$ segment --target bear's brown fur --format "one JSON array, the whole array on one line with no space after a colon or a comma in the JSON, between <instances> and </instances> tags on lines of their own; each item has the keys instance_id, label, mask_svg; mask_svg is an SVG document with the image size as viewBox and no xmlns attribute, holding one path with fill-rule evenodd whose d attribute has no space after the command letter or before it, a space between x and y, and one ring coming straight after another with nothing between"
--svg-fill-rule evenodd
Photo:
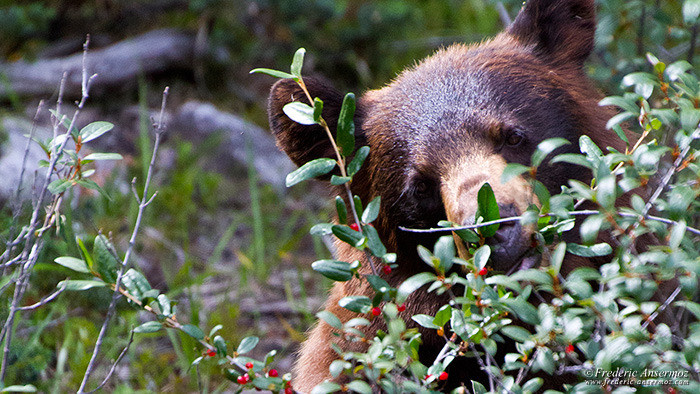
<instances>
[{"instance_id":1,"label":"bear's brown fur","mask_svg":"<svg viewBox=\"0 0 700 394\"><path fill-rule=\"evenodd\" d=\"M371 151L364 167L352 182L352 191L366 202L377 196L382 196L380 217L374 224L388 250L398 254L398 268L383 277L393 286L427 267L418 257L416 247L419 243L431 247L436 239L400 231L398 227L434 227L439 220L448 219L457 223L467 223L474 218L476 193L486 181L492 185L503 216L521 213L535 199L526 182L518 177L504 185L499 179L507 161L529 165L530 156L539 142L552 137L566 137L572 144L558 149L555 153L578 152L578 138L588 134L600 147L620 145L604 127L612 113L597 104L601 97L585 76L582 65L592 49L595 26L594 0L528 0L509 29L490 40L477 45L456 45L441 50L400 75L386 87L368 92L359 99L355 118L357 146L368 145ZM295 82L281 79L272 89L269 101L270 125L281 147L298 166L318 157L335 157L321 127L296 124L281 111L284 105L295 100L305 101L305 96ZM302 346L294 374L294 389L307 393L318 383L331 378L327 367L338 357L329 345L333 341L346 350L362 350L358 344L343 343L326 323L318 322ZM528 232L518 225L502 226L492 242L493 250L491 266L496 271L511 271L525 265L530 241ZM324 307L345 322L356 315L338 306L339 299L348 295L374 295L366 282L354 279L334 286ZM343 95L320 79L304 78L312 96L321 98L325 103L323 115L334 131ZM563 164L542 164L537 177L554 194L571 178L587 179L580 167ZM409 317L419 313L433 315L447 300L421 289L409 297L404 315L410 324ZM451 385L484 378L474 360L456 359L450 369ZM445 342L432 331L423 330L422 361L433 360ZM364 274L370 273L365 255L343 243L338 243L338 259L345 261L361 260ZM564 266L565 273L578 266L598 264L575 256L568 256ZM382 319L376 319L365 331L369 337L378 329Z\"/></svg>"}]
</instances>

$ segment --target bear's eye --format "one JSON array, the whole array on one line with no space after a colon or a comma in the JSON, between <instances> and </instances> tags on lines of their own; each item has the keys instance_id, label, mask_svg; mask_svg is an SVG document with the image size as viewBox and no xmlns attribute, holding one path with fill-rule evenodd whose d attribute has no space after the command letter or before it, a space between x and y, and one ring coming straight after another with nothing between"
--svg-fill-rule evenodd
<instances>
[{"instance_id":1,"label":"bear's eye","mask_svg":"<svg viewBox=\"0 0 700 394\"><path fill-rule=\"evenodd\" d=\"M506 145L512 147L520 145L524 140L525 138L522 132L516 130L511 132L506 139L505 142Z\"/></svg>"},{"instance_id":2,"label":"bear's eye","mask_svg":"<svg viewBox=\"0 0 700 394\"><path fill-rule=\"evenodd\" d=\"M415 188L415 192L417 195L424 196L428 194L429 190L429 186L427 182L423 180L417 180L414 187Z\"/></svg>"}]
</instances>

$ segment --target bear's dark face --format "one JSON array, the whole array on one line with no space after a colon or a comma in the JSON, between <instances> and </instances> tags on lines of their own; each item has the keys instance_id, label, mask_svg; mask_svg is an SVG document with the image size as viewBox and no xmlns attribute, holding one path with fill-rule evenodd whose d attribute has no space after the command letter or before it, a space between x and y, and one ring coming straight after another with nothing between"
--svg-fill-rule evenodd
<instances>
[{"instance_id":1,"label":"bear's dark face","mask_svg":"<svg viewBox=\"0 0 700 394\"><path fill-rule=\"evenodd\" d=\"M487 182L493 187L503 217L518 215L537 200L524 178L516 178L503 185L500 177L507 162L530 165L530 158L539 143L549 138L562 137L572 142L553 153L578 152L578 138L585 133L604 146L610 142L600 140L607 117L597 107L598 95L588 84L581 67L592 47L595 23L593 1L573 0L530 0L507 31L490 41L474 46L456 45L442 50L401 75L386 87L366 93L358 103L356 118L358 144L369 145L371 152L364 168L353 180L352 188L365 202L376 196L382 196L382 212L375 225L389 250L399 252L399 267L421 266L415 252L418 242L431 247L435 238L420 237L398 230L399 226L418 228L436 227L438 221L446 219L463 225L474 221L478 189ZM283 80L274 85L270 98L270 123L280 145L298 165L318 157L334 157L320 127L296 125L283 114L282 107L291 100L304 100L303 94L293 81ZM491 267L504 271L533 262L527 257L531 247L530 232L516 224L503 226L489 242L493 247ZM558 193L568 179L582 177L581 170L569 165L548 165L546 160L538 172L538 179L553 193ZM311 93L325 101L324 116L334 128L342 96L327 84L315 79L305 79Z\"/></svg>"}]
</instances>

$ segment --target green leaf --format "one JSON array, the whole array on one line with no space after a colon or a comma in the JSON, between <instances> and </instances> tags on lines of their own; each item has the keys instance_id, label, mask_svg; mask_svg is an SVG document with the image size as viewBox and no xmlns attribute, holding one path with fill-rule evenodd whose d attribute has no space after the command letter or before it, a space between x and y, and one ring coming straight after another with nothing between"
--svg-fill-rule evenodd
<instances>
[{"instance_id":1,"label":"green leaf","mask_svg":"<svg viewBox=\"0 0 700 394\"><path fill-rule=\"evenodd\" d=\"M629 140L621 126L619 124L615 124L617 125L612 126L612 128L621 140L625 142L627 144L629 144Z\"/></svg>"},{"instance_id":2,"label":"green leaf","mask_svg":"<svg viewBox=\"0 0 700 394\"><path fill-rule=\"evenodd\" d=\"M296 77L301 78L301 73L303 64L304 56L306 51L305 48L299 48L295 53L293 59L290 69L291 74Z\"/></svg>"},{"instance_id":3,"label":"green leaf","mask_svg":"<svg viewBox=\"0 0 700 394\"><path fill-rule=\"evenodd\" d=\"M331 184L337 186L342 185L352 180L352 178L348 176L347 177L332 175L330 181Z\"/></svg>"},{"instance_id":4,"label":"green leaf","mask_svg":"<svg viewBox=\"0 0 700 394\"><path fill-rule=\"evenodd\" d=\"M82 143L88 142L97 138L113 129L114 125L111 123L104 121L97 121L89 124L82 128L79 133Z\"/></svg>"},{"instance_id":5,"label":"green leaf","mask_svg":"<svg viewBox=\"0 0 700 394\"><path fill-rule=\"evenodd\" d=\"M58 283L57 286L59 288L64 288L69 291L83 291L91 288L98 287L104 287L108 285L105 282L96 280L65 280Z\"/></svg>"},{"instance_id":6,"label":"green leaf","mask_svg":"<svg viewBox=\"0 0 700 394\"><path fill-rule=\"evenodd\" d=\"M525 166L521 164L515 163L508 163L504 169L501 178L501 183L507 183L512 179L520 175L529 171L530 167Z\"/></svg>"},{"instance_id":7,"label":"green leaf","mask_svg":"<svg viewBox=\"0 0 700 394\"><path fill-rule=\"evenodd\" d=\"M440 237L436 243L434 250L434 254L440 261L440 267L442 272L446 272L449 271L453 264L453 260L455 256L456 252L455 248L454 239L451 235L446 235Z\"/></svg>"},{"instance_id":8,"label":"green leaf","mask_svg":"<svg viewBox=\"0 0 700 394\"><path fill-rule=\"evenodd\" d=\"M331 223L321 223L315 225L311 227L310 231L309 231L311 235L328 235L332 234L332 228L333 224Z\"/></svg>"},{"instance_id":9,"label":"green leaf","mask_svg":"<svg viewBox=\"0 0 700 394\"><path fill-rule=\"evenodd\" d=\"M391 286L385 280L380 277L376 275L367 275L365 278L375 291L385 291L391 288Z\"/></svg>"},{"instance_id":10,"label":"green leaf","mask_svg":"<svg viewBox=\"0 0 700 394\"><path fill-rule=\"evenodd\" d=\"M93 269L94 263L92 256L88 252L86 247L84 243L81 238L77 237L76 238L76 242L81 252L82 253L87 264L90 269Z\"/></svg>"},{"instance_id":11,"label":"green leaf","mask_svg":"<svg viewBox=\"0 0 700 394\"><path fill-rule=\"evenodd\" d=\"M251 336L244 338L240 343L236 352L239 354L244 354L250 351L256 347L259 341L259 338L255 336Z\"/></svg>"},{"instance_id":12,"label":"green leaf","mask_svg":"<svg viewBox=\"0 0 700 394\"><path fill-rule=\"evenodd\" d=\"M182 331L193 338L197 340L203 340L204 338L204 334L200 328L191 324L186 324L181 327Z\"/></svg>"},{"instance_id":13,"label":"green leaf","mask_svg":"<svg viewBox=\"0 0 700 394\"><path fill-rule=\"evenodd\" d=\"M596 202L606 209L613 209L617 196L617 185L615 176L610 175L598 180L598 187L596 193Z\"/></svg>"},{"instance_id":14,"label":"green leaf","mask_svg":"<svg viewBox=\"0 0 700 394\"><path fill-rule=\"evenodd\" d=\"M347 296L338 301L338 305L353 312L360 313L367 313L371 310L372 306L372 301L368 297L362 296Z\"/></svg>"},{"instance_id":15,"label":"green leaf","mask_svg":"<svg viewBox=\"0 0 700 394\"><path fill-rule=\"evenodd\" d=\"M364 235L360 232L356 231L352 229L348 226L342 225L333 225L331 229L333 233L337 237L341 240L355 247L360 246L364 241Z\"/></svg>"},{"instance_id":16,"label":"green leaf","mask_svg":"<svg viewBox=\"0 0 700 394\"><path fill-rule=\"evenodd\" d=\"M381 201L381 197L378 196L371 201L366 207L362 214L362 218L361 219L363 223L370 223L377 219L379 213Z\"/></svg>"},{"instance_id":17,"label":"green leaf","mask_svg":"<svg viewBox=\"0 0 700 394\"><path fill-rule=\"evenodd\" d=\"M602 152L592 140L588 136L584 135L579 138L580 151L587 156L588 160L596 170L599 167L602 160Z\"/></svg>"},{"instance_id":18,"label":"green leaf","mask_svg":"<svg viewBox=\"0 0 700 394\"><path fill-rule=\"evenodd\" d=\"M472 390L474 394L484 394L488 393L488 390L480 383L472 380L471 382L472 384Z\"/></svg>"},{"instance_id":19,"label":"green leaf","mask_svg":"<svg viewBox=\"0 0 700 394\"><path fill-rule=\"evenodd\" d=\"M363 146L357 150L353 158L347 166L347 172L349 176L354 176L360 169L362 165L368 156L371 149L367 146Z\"/></svg>"},{"instance_id":20,"label":"green leaf","mask_svg":"<svg viewBox=\"0 0 700 394\"><path fill-rule=\"evenodd\" d=\"M428 283L436 280L437 278L435 274L428 272L423 272L410 277L399 286L397 293L397 303L399 304L404 302L408 296L416 290Z\"/></svg>"},{"instance_id":21,"label":"green leaf","mask_svg":"<svg viewBox=\"0 0 700 394\"><path fill-rule=\"evenodd\" d=\"M286 104L283 108L283 112L293 121L303 125L312 125L317 123L314 119L314 108L307 104L300 102L296 101Z\"/></svg>"},{"instance_id":22,"label":"green leaf","mask_svg":"<svg viewBox=\"0 0 700 394\"><path fill-rule=\"evenodd\" d=\"M172 307L172 303L168 297L164 294L159 294L157 297L157 301L162 315L166 316L171 317L173 313Z\"/></svg>"},{"instance_id":23,"label":"green leaf","mask_svg":"<svg viewBox=\"0 0 700 394\"><path fill-rule=\"evenodd\" d=\"M443 305L438 311L433 321L434 324L442 328L451 318L452 314L452 307L448 305Z\"/></svg>"},{"instance_id":24,"label":"green leaf","mask_svg":"<svg viewBox=\"0 0 700 394\"><path fill-rule=\"evenodd\" d=\"M322 175L326 174L335 168L336 164L337 164L335 160L328 158L319 158L306 163L301 167L286 176L286 186L290 187L300 182Z\"/></svg>"},{"instance_id":25,"label":"green leaf","mask_svg":"<svg viewBox=\"0 0 700 394\"><path fill-rule=\"evenodd\" d=\"M475 251L473 259L474 263L477 269L481 269L485 267L490 257L491 250L489 245L484 245Z\"/></svg>"},{"instance_id":26,"label":"green leaf","mask_svg":"<svg viewBox=\"0 0 700 394\"><path fill-rule=\"evenodd\" d=\"M316 97L315 99L314 97L314 103L313 110L314 108L313 114L313 118L314 122L319 123L320 120L322 115L323 105L323 101Z\"/></svg>"},{"instance_id":27,"label":"green leaf","mask_svg":"<svg viewBox=\"0 0 700 394\"><path fill-rule=\"evenodd\" d=\"M638 113L640 108L636 104L635 100L629 97L613 96L608 96L603 99L599 102L599 106L616 106L628 112L634 113Z\"/></svg>"},{"instance_id":28,"label":"green leaf","mask_svg":"<svg viewBox=\"0 0 700 394\"><path fill-rule=\"evenodd\" d=\"M344 201L340 196L336 196L335 200L336 210L338 215L338 219L339 223L347 223L347 209L346 205Z\"/></svg>"},{"instance_id":29,"label":"green leaf","mask_svg":"<svg viewBox=\"0 0 700 394\"><path fill-rule=\"evenodd\" d=\"M122 277L122 283L124 287L128 290L128 292L138 299L143 298L143 294L149 290L151 290L151 286L143 275L139 272L133 269L129 269Z\"/></svg>"},{"instance_id":30,"label":"green leaf","mask_svg":"<svg viewBox=\"0 0 700 394\"><path fill-rule=\"evenodd\" d=\"M84 161L89 160L95 161L104 160L122 160L123 158L120 154L116 153L91 153L83 158L82 160Z\"/></svg>"},{"instance_id":31,"label":"green leaf","mask_svg":"<svg viewBox=\"0 0 700 394\"><path fill-rule=\"evenodd\" d=\"M76 184L82 187L93 190L97 190L101 195L107 199L107 200L112 201L111 197L107 194L105 190L100 187L97 183L89 179L83 179L76 180Z\"/></svg>"},{"instance_id":32,"label":"green leaf","mask_svg":"<svg viewBox=\"0 0 700 394\"><path fill-rule=\"evenodd\" d=\"M586 257L590 257L605 256L611 254L613 251L612 247L606 243L600 243L589 246L580 245L578 244L571 243L565 246L568 252L579 256Z\"/></svg>"},{"instance_id":33,"label":"green leaf","mask_svg":"<svg viewBox=\"0 0 700 394\"><path fill-rule=\"evenodd\" d=\"M368 383L365 382L360 380L354 380L347 384L346 387L353 392L356 392L362 394L370 394L373 392L371 388Z\"/></svg>"},{"instance_id":34,"label":"green leaf","mask_svg":"<svg viewBox=\"0 0 700 394\"><path fill-rule=\"evenodd\" d=\"M342 324L339 318L334 314L333 313L326 310L324 310L317 313L316 316L328 324L332 327L336 329L342 329Z\"/></svg>"},{"instance_id":35,"label":"green leaf","mask_svg":"<svg viewBox=\"0 0 700 394\"><path fill-rule=\"evenodd\" d=\"M353 120L356 106L355 99L355 95L352 93L347 93L343 101L337 124L337 143L341 150L341 152L344 156L348 156L353 153L355 142L355 135L354 137L355 126Z\"/></svg>"},{"instance_id":36,"label":"green leaf","mask_svg":"<svg viewBox=\"0 0 700 394\"><path fill-rule=\"evenodd\" d=\"M480 189L477 197L478 209L477 216L481 216L485 222L496 220L500 219L500 213L494 193L489 183L485 183ZM495 224L479 228L478 231L485 237L489 237L494 236L499 227L499 224Z\"/></svg>"},{"instance_id":37,"label":"green leaf","mask_svg":"<svg viewBox=\"0 0 700 394\"><path fill-rule=\"evenodd\" d=\"M567 153L558 155L549 162L553 164L556 163L563 162L585 167L592 170L594 169L592 164L588 160L586 157L580 154L570 153Z\"/></svg>"},{"instance_id":38,"label":"green leaf","mask_svg":"<svg viewBox=\"0 0 700 394\"><path fill-rule=\"evenodd\" d=\"M149 321L133 329L134 333L153 333L158 331L162 329L164 325L160 322L156 321Z\"/></svg>"},{"instance_id":39,"label":"green leaf","mask_svg":"<svg viewBox=\"0 0 700 394\"><path fill-rule=\"evenodd\" d=\"M567 248L567 244L564 242L560 242L557 246L552 254L552 257L550 263L553 269L555 275L559 274L566 252Z\"/></svg>"},{"instance_id":40,"label":"green leaf","mask_svg":"<svg viewBox=\"0 0 700 394\"><path fill-rule=\"evenodd\" d=\"M563 138L550 138L545 140L538 144L537 148L532 155L531 160L531 165L535 167L539 166L546 157L555 150L560 147L571 143L569 141Z\"/></svg>"},{"instance_id":41,"label":"green leaf","mask_svg":"<svg viewBox=\"0 0 700 394\"><path fill-rule=\"evenodd\" d=\"M668 77L668 79L672 81L676 81L680 76L693 68L692 65L685 60L680 60L682 61L677 61L667 66L665 72ZM696 2L700 1L700 0L696 0Z\"/></svg>"},{"instance_id":42,"label":"green leaf","mask_svg":"<svg viewBox=\"0 0 700 394\"><path fill-rule=\"evenodd\" d=\"M685 220L679 220L673 227L670 234L668 243L669 247L673 250L677 250L681 243L685 234L687 227Z\"/></svg>"},{"instance_id":43,"label":"green leaf","mask_svg":"<svg viewBox=\"0 0 700 394\"><path fill-rule=\"evenodd\" d=\"M432 329L436 329L440 327L433 322L434 318L428 315L422 314L418 314L411 317L412 321L413 320L421 326L427 328Z\"/></svg>"},{"instance_id":44,"label":"green leaf","mask_svg":"<svg viewBox=\"0 0 700 394\"><path fill-rule=\"evenodd\" d=\"M224 338L219 335L216 335L213 339L213 344L217 350L217 354L223 357L227 357L227 346L225 341Z\"/></svg>"},{"instance_id":45,"label":"green leaf","mask_svg":"<svg viewBox=\"0 0 700 394\"><path fill-rule=\"evenodd\" d=\"M59 264L72 270L83 273L89 273L90 271L85 261L81 259L76 258L67 256L63 256L55 259L54 261Z\"/></svg>"},{"instance_id":46,"label":"green leaf","mask_svg":"<svg viewBox=\"0 0 700 394\"><path fill-rule=\"evenodd\" d=\"M553 374L555 368L555 364L554 360L553 353L550 348L544 347L540 347L537 352L535 356L535 366L539 367L539 369L544 371L549 374Z\"/></svg>"},{"instance_id":47,"label":"green leaf","mask_svg":"<svg viewBox=\"0 0 700 394\"><path fill-rule=\"evenodd\" d=\"M683 4L682 12L684 21L687 25L693 25L697 23L700 15L700 0L685 0Z\"/></svg>"},{"instance_id":48,"label":"green leaf","mask_svg":"<svg viewBox=\"0 0 700 394\"><path fill-rule=\"evenodd\" d=\"M522 388L524 394L536 393L540 389L543 384L543 379L538 377L530 380L523 385Z\"/></svg>"},{"instance_id":49,"label":"green leaf","mask_svg":"<svg viewBox=\"0 0 700 394\"><path fill-rule=\"evenodd\" d=\"M311 394L327 394L341 391L342 387L339 384L328 381L324 381L316 386L312 389Z\"/></svg>"},{"instance_id":50,"label":"green leaf","mask_svg":"<svg viewBox=\"0 0 700 394\"><path fill-rule=\"evenodd\" d=\"M348 281L354 276L350 264L346 262L335 260L320 260L312 263L312 269L335 281Z\"/></svg>"},{"instance_id":51,"label":"green leaf","mask_svg":"<svg viewBox=\"0 0 700 394\"><path fill-rule=\"evenodd\" d=\"M103 234L99 234L95 239L94 243L93 254L95 262L95 266L93 267L104 281L110 283L115 283L116 281L118 271L121 264L114 256L116 252L111 244Z\"/></svg>"},{"instance_id":52,"label":"green leaf","mask_svg":"<svg viewBox=\"0 0 700 394\"><path fill-rule=\"evenodd\" d=\"M517 341L522 343L528 341L533 336L529 331L522 327L513 325L509 325L501 328L501 333Z\"/></svg>"},{"instance_id":53,"label":"green leaf","mask_svg":"<svg viewBox=\"0 0 700 394\"><path fill-rule=\"evenodd\" d=\"M597 237L599 232L603 225L605 218L601 213L597 215L592 215L585 219L580 228L581 238L584 243L590 243L594 242Z\"/></svg>"},{"instance_id":54,"label":"green leaf","mask_svg":"<svg viewBox=\"0 0 700 394\"><path fill-rule=\"evenodd\" d=\"M13 385L5 387L0 390L0 392L15 393L21 392L22 393L26 393L37 392L37 388L33 385L29 384L25 385Z\"/></svg>"},{"instance_id":55,"label":"green leaf","mask_svg":"<svg viewBox=\"0 0 700 394\"><path fill-rule=\"evenodd\" d=\"M251 69L250 74L259 73L260 73L272 76L277 78L288 79L294 79L295 77L294 75L285 72L272 69L264 68L256 68L252 70Z\"/></svg>"},{"instance_id":56,"label":"green leaf","mask_svg":"<svg viewBox=\"0 0 700 394\"><path fill-rule=\"evenodd\" d=\"M213 327L210 331L209 335L207 336L212 337L217 333L217 332L223 328L223 325L221 324L217 324L217 325Z\"/></svg>"},{"instance_id":57,"label":"green leaf","mask_svg":"<svg viewBox=\"0 0 700 394\"><path fill-rule=\"evenodd\" d=\"M59 194L64 192L73 184L71 180L67 179L56 179L49 184L47 188L48 191L53 194Z\"/></svg>"}]
</instances>

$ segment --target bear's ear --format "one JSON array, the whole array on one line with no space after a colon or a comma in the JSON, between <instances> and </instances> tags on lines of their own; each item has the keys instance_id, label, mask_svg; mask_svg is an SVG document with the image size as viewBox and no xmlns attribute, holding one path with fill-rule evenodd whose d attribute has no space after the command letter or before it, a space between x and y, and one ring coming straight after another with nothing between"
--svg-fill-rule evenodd
<instances>
[{"instance_id":1,"label":"bear's ear","mask_svg":"<svg viewBox=\"0 0 700 394\"><path fill-rule=\"evenodd\" d=\"M512 24L508 29L508 33L525 44L534 44L538 54L557 64L571 64L581 67L591 52L594 44L595 24L595 5L594 0L527 0L525 4Z\"/></svg>"},{"instance_id":2,"label":"bear's ear","mask_svg":"<svg viewBox=\"0 0 700 394\"><path fill-rule=\"evenodd\" d=\"M268 112L270 127L279 145L296 165L300 166L311 160L323 157L336 158L335 154L324 129L318 125L305 125L294 122L283 111L283 107L290 102L299 101L308 104L309 100L297 83L291 79L281 79L273 85L268 101ZM334 136L344 96L329 83L319 78L304 77L304 82L312 98L318 97L324 102L322 115ZM362 140L360 121L360 103L358 102L355 114L356 146L361 146Z\"/></svg>"}]
</instances>

